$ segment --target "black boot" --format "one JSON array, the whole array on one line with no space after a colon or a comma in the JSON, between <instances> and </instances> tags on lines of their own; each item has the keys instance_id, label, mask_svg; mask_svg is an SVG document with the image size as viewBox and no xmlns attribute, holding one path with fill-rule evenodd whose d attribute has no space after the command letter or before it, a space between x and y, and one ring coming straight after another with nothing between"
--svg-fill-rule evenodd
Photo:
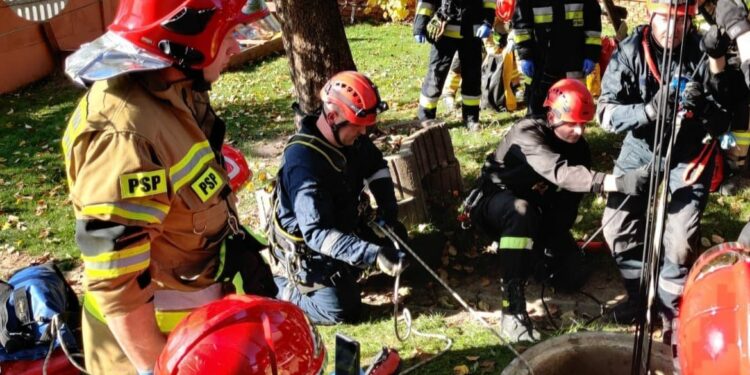
<instances>
[{"instance_id":1,"label":"black boot","mask_svg":"<svg viewBox=\"0 0 750 375\"><path fill-rule=\"evenodd\" d=\"M639 294L639 289L640 279L626 279L624 283L626 291L628 296L626 300L619 303L607 311L603 317L605 321L612 323L626 325L633 325L637 323L642 322L645 317L645 309L641 304Z\"/></svg>"},{"instance_id":2,"label":"black boot","mask_svg":"<svg viewBox=\"0 0 750 375\"><path fill-rule=\"evenodd\" d=\"M540 340L540 333L534 329L533 324L526 311L526 304L523 280L517 279L512 279L502 284L503 301L501 325L502 333L506 339L513 343L524 341L532 342Z\"/></svg>"}]
</instances>

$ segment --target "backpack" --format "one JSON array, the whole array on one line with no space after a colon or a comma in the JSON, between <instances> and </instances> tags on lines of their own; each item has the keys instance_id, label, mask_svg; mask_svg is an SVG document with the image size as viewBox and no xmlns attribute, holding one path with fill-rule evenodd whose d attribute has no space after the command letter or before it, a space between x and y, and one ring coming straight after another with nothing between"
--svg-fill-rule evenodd
<instances>
[{"instance_id":1,"label":"backpack","mask_svg":"<svg viewBox=\"0 0 750 375\"><path fill-rule=\"evenodd\" d=\"M481 71L481 91L480 108L485 109L489 108L499 112L506 111L513 111L519 108L515 95L515 91L519 85L514 79L518 74L514 59L515 58L511 48L506 47L500 54L488 54L482 64Z\"/></svg>"},{"instance_id":2,"label":"backpack","mask_svg":"<svg viewBox=\"0 0 750 375\"><path fill-rule=\"evenodd\" d=\"M75 334L80 331L81 308L75 293L65 280L63 273L51 262L39 265L34 265L18 270L5 282L0 280L0 362L10 361L42 359L60 346L67 354L79 352Z\"/></svg>"}]
</instances>

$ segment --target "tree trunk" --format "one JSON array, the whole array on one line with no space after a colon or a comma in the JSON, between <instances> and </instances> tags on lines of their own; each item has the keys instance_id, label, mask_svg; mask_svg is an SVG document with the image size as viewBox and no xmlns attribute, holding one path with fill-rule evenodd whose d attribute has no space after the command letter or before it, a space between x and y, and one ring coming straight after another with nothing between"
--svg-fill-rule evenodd
<instances>
[{"instance_id":1,"label":"tree trunk","mask_svg":"<svg viewBox=\"0 0 750 375\"><path fill-rule=\"evenodd\" d=\"M336 0L276 0L277 12L281 17L284 47L289 61L291 76L301 110L307 113L311 113L320 107L319 91L327 80L336 73L345 70L356 70L346 36Z\"/></svg>"}]
</instances>

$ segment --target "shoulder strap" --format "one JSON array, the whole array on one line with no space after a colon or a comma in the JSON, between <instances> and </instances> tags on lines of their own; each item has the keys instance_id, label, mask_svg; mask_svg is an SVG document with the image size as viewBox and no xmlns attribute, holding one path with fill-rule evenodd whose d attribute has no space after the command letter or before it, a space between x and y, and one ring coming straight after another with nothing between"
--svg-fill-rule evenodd
<instances>
[{"instance_id":1,"label":"shoulder strap","mask_svg":"<svg viewBox=\"0 0 750 375\"><path fill-rule=\"evenodd\" d=\"M315 136L304 134L300 134L298 133L291 137L285 148L285 149L295 144L303 145L317 152L323 156L338 173L343 172L346 166L347 160L343 153L323 140Z\"/></svg>"},{"instance_id":2,"label":"shoulder strap","mask_svg":"<svg viewBox=\"0 0 750 375\"><path fill-rule=\"evenodd\" d=\"M648 68L651 73L660 84L661 82L661 77L658 70L656 65L652 57L648 40L649 30L650 30L648 26L643 28L642 38L641 42Z\"/></svg>"}]
</instances>

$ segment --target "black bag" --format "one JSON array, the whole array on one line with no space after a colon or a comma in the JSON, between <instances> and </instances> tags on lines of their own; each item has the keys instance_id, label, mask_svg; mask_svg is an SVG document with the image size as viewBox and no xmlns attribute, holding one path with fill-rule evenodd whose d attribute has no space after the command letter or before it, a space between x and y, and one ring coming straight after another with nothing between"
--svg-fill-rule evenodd
<instances>
[{"instance_id":1,"label":"black bag","mask_svg":"<svg viewBox=\"0 0 750 375\"><path fill-rule=\"evenodd\" d=\"M241 232L235 235L228 236L224 245L223 264L216 280L224 282L231 282L238 273L242 281L242 288L245 294L257 295L266 297L275 298L278 292L270 267L263 258L259 252L266 247L247 231L244 227L241 227Z\"/></svg>"},{"instance_id":2,"label":"black bag","mask_svg":"<svg viewBox=\"0 0 750 375\"><path fill-rule=\"evenodd\" d=\"M485 110L489 108L499 112L506 111L505 94L505 89L503 81L503 65L504 56L501 54L488 54L482 65L481 72L481 91L480 108Z\"/></svg>"}]
</instances>

